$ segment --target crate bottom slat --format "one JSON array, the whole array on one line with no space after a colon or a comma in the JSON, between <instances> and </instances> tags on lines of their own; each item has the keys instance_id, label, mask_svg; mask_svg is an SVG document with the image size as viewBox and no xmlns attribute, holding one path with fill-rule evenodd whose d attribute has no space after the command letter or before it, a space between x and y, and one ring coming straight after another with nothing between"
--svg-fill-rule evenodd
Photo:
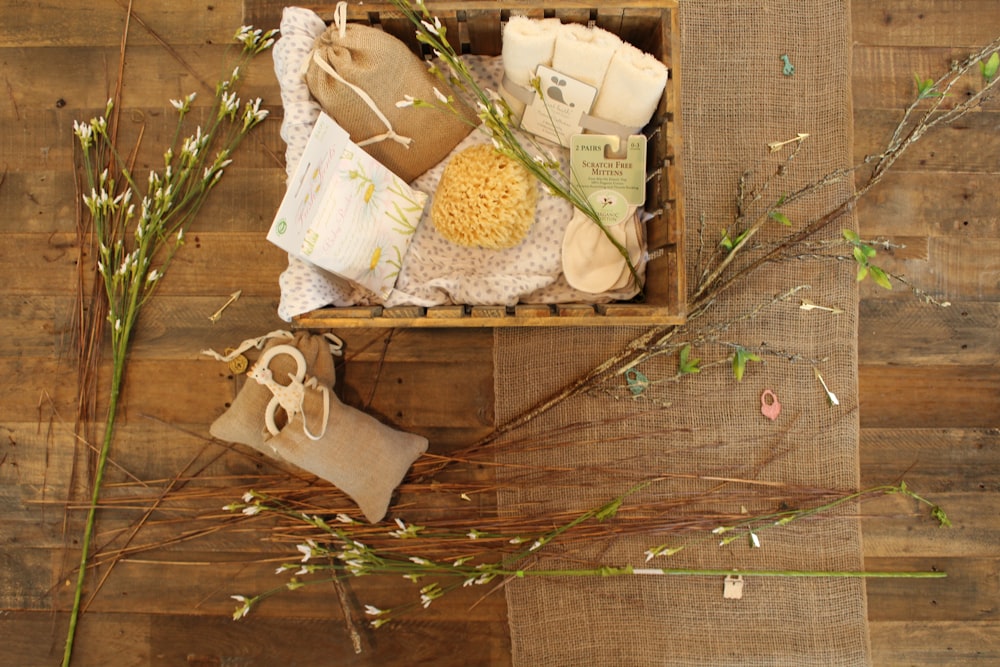
<instances>
[{"instance_id":1,"label":"crate bottom slat","mask_svg":"<svg viewBox=\"0 0 1000 667\"><path fill-rule=\"evenodd\" d=\"M503 314L475 314L472 307L449 306L442 310L428 308L425 315L402 317L379 312L377 308L356 309L334 308L319 309L295 318L293 328L302 329L389 328L452 328L614 326L663 326L684 324L685 317L662 307L621 304L560 304L552 306L529 306L525 308L503 309L489 308L493 311L504 310Z\"/></svg>"}]
</instances>

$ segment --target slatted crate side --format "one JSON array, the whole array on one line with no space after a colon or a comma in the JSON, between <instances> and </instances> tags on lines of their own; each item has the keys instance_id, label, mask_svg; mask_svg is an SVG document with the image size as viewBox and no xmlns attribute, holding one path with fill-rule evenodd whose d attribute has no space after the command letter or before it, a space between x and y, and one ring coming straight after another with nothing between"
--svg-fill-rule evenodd
<instances>
[{"instance_id":1,"label":"slatted crate side","mask_svg":"<svg viewBox=\"0 0 1000 667\"><path fill-rule=\"evenodd\" d=\"M631 302L501 306L378 307L324 308L296 318L296 326L304 328L545 326L677 324L685 320L684 225L680 158L681 150L679 101L680 83L679 38L676 0L639 0L625 4L588 4L577 0L551 2L542 7L524 2L490 2L470 0L428 2L426 7L447 27L447 34L454 48L462 53L496 56L501 52L503 26L512 14L599 26L664 61L670 69L670 77L655 116L645 131L649 139L647 154L647 210L653 215L647 224L647 246L651 257L646 268L646 283L643 296ZM349 6L347 20L380 28L407 44L414 52L427 58L426 48L416 40L414 28L390 2L376 2ZM335 4L309 7L330 23L333 19Z\"/></svg>"}]
</instances>

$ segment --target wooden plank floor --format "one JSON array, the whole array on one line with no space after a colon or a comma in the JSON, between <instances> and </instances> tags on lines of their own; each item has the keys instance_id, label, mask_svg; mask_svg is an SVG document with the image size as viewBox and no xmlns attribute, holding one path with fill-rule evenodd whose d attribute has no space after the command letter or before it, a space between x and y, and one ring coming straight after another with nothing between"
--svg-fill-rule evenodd
<instances>
[{"instance_id":1,"label":"wooden plank floor","mask_svg":"<svg viewBox=\"0 0 1000 667\"><path fill-rule=\"evenodd\" d=\"M955 524L951 531L898 519L891 505L863 522L866 565L874 569L946 569L950 578L934 582L874 581L867 586L874 660L877 665L1000 664L1000 240L1000 106L993 100L988 109L926 139L858 209L863 236L886 236L906 245L880 257L887 269L900 272L952 307L927 306L900 288L891 293L864 285L860 319L861 469L865 485L905 477L912 486L942 504ZM84 516L78 505L86 463L72 431L76 387L71 335L77 266L71 125L101 111L116 79L126 0L0 0L0 207L4 237L0 247L0 366L9 380L0 385L0 664L54 665L61 654L70 597L68 581ZM283 552L251 535L219 534L119 562L89 606L80 627L76 665L509 665L503 593L455 599L374 634L361 627L363 653L355 655L336 595L330 589L279 596L240 623L231 622L231 593L260 591L275 585L272 569ZM279 123L272 118L235 161L149 309L136 345L112 474L121 504L103 514L96 541L111 544L143 514L127 498L153 495L181 471L216 480L267 473L271 468L261 457L206 441L207 427L237 389L236 380L197 352L278 328L276 279L285 258L262 239L283 188ZM343 399L403 428L426 434L440 452L489 432L492 421L491 336L488 331L351 333L337 384ZM878 149L913 91L913 75L936 76L957 58L1000 35L1000 9L995 0L857 0L853 3L855 154L859 158ZM275 1L136 0L129 35L124 89L125 137L145 123L150 162L163 142L162 120L173 112L166 101L199 90L222 74L227 41L247 15L274 15ZM279 116L281 102L267 57L251 73L251 89ZM176 517L162 517L148 526L148 540L176 536ZM244 295L214 326L206 318L237 288ZM396 582L372 582L364 592L391 597Z\"/></svg>"}]
</instances>

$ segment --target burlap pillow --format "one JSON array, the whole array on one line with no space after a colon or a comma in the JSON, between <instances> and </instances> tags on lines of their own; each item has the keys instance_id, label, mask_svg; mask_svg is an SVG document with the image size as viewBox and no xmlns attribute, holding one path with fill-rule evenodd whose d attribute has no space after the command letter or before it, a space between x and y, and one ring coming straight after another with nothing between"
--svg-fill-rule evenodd
<instances>
[{"instance_id":1,"label":"burlap pillow","mask_svg":"<svg viewBox=\"0 0 1000 667\"><path fill-rule=\"evenodd\" d=\"M229 408L210 426L210 434L218 439L247 445L269 455L275 455L270 446L265 445L265 438L269 436L265 423L265 411L273 396L269 389L253 380L247 380ZM317 379L319 385L333 387L336 378L333 358L330 352L329 341L323 337L305 332L298 332L291 338L272 338L264 345L264 351L276 345L294 345L302 352L307 364L306 375ZM288 374L296 371L295 361L287 355L279 355L272 360L270 367L275 378L283 384L288 384Z\"/></svg>"},{"instance_id":2,"label":"burlap pillow","mask_svg":"<svg viewBox=\"0 0 1000 667\"><path fill-rule=\"evenodd\" d=\"M323 395L318 391L307 389L302 414L297 415L279 434L267 440L266 444L281 458L330 482L356 502L368 521L375 523L384 518L393 493L414 461L427 449L428 442L426 438L393 429L365 413L344 404L330 391L329 398L329 415L324 434L317 440L310 439L303 430L303 415L314 433L324 417Z\"/></svg>"},{"instance_id":3,"label":"burlap pillow","mask_svg":"<svg viewBox=\"0 0 1000 667\"><path fill-rule=\"evenodd\" d=\"M381 30L357 24L331 25L317 40L308 62L306 81L310 92L326 113L347 131L354 142L408 183L441 161L474 127L449 111L396 106L408 96L432 102L436 101L435 87L446 96L452 92L428 70L428 65L414 54L403 42ZM477 122L471 110L455 101L468 120ZM385 136L391 132L400 137Z\"/></svg>"}]
</instances>

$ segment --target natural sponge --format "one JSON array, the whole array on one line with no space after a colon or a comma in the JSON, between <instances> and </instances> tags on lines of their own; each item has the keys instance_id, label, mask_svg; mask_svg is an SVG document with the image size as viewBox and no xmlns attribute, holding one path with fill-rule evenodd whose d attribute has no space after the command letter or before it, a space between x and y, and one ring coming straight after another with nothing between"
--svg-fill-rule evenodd
<instances>
[{"instance_id":1,"label":"natural sponge","mask_svg":"<svg viewBox=\"0 0 1000 667\"><path fill-rule=\"evenodd\" d=\"M537 200L537 184L528 169L513 159L499 153L490 144L482 144L465 149L453 156L445 168L436 191L431 210L431 220L436 229L445 239L462 246L495 249L511 248L521 242L527 234L534 220Z\"/></svg>"}]
</instances>

